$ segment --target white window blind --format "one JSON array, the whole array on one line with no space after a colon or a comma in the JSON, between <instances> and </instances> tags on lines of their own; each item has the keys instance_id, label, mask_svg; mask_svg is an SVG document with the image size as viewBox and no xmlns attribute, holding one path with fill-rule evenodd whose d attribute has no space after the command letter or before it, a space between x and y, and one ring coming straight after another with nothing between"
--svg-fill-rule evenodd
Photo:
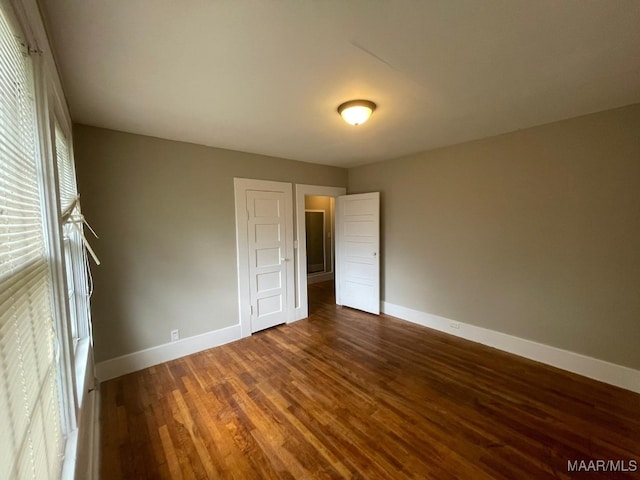
<instances>
[{"instance_id":1,"label":"white window blind","mask_svg":"<svg viewBox=\"0 0 640 480\"><path fill-rule=\"evenodd\" d=\"M65 272L69 305L70 323L74 347L80 339L89 336L88 318L89 320L88 287L87 276L88 266L83 245L83 226L84 218L81 213L78 199L74 168L67 139L56 119L55 126L55 139L58 180L58 193L60 198L64 237Z\"/></svg>"},{"instance_id":2,"label":"white window blind","mask_svg":"<svg viewBox=\"0 0 640 480\"><path fill-rule=\"evenodd\" d=\"M62 460L63 438L60 417L60 400L57 383L58 367L55 357L49 262L46 254L39 177L31 64L23 48L12 30L4 10L0 10L0 369L0 476L10 479L59 479Z\"/></svg>"},{"instance_id":3,"label":"white window blind","mask_svg":"<svg viewBox=\"0 0 640 480\"><path fill-rule=\"evenodd\" d=\"M84 235L83 224L88 224L80 212L80 204L78 196L74 165L66 137L56 120L55 129L55 139L58 175L59 180L58 191L60 199L62 220L65 231L64 235L67 242L66 252L74 257L73 264L77 276L82 269L83 273L79 284L87 285L86 273L88 266L82 247L82 243L99 266L100 262ZM77 243L80 247L69 247L70 243ZM75 258L82 258L82 262L77 262ZM96 234L91 228L91 232Z\"/></svg>"},{"instance_id":4,"label":"white window blind","mask_svg":"<svg viewBox=\"0 0 640 480\"><path fill-rule=\"evenodd\" d=\"M72 162L66 137L56 121L55 132L55 140L57 167L59 183L59 192L61 207L61 213L65 213L74 203L77 197L77 190L75 176Z\"/></svg>"}]
</instances>

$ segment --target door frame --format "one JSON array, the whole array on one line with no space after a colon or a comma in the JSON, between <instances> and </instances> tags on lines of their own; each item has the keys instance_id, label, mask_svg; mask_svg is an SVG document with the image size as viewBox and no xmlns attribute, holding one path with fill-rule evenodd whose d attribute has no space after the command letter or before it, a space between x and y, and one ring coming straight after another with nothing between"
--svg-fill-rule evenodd
<instances>
[{"instance_id":1,"label":"door frame","mask_svg":"<svg viewBox=\"0 0 640 480\"><path fill-rule=\"evenodd\" d=\"M238 298L239 320L242 338L250 336L252 332L251 327L251 303L248 234L248 214L246 198L246 192L250 190L281 192L285 193L285 254L287 259L294 259L294 239L293 216L293 191L291 183L242 178L234 178L235 213L236 227L237 274L238 278ZM295 297L294 262L289 260L286 264L286 297L287 323L291 322L294 318Z\"/></svg>"},{"instance_id":2,"label":"door frame","mask_svg":"<svg viewBox=\"0 0 640 480\"><path fill-rule=\"evenodd\" d=\"M308 302L307 279L306 252L306 232L305 209L305 199L306 195L315 196L337 197L342 195L346 195L346 187L341 187L321 186L315 185L295 184L296 200L296 240L295 245L297 246L295 256L296 262L295 303L295 320L303 319L308 317ZM332 237L332 240L335 244L335 232Z\"/></svg>"}]
</instances>

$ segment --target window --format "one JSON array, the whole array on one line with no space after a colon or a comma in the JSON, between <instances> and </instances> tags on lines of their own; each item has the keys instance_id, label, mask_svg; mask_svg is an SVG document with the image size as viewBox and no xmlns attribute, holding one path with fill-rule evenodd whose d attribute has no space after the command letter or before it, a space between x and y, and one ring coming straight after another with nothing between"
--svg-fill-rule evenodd
<instances>
[{"instance_id":1,"label":"window","mask_svg":"<svg viewBox=\"0 0 640 480\"><path fill-rule=\"evenodd\" d=\"M78 419L92 374L91 336L89 306L89 276L81 209L76 185L70 122L51 56L44 62L42 52L35 53L26 46L37 37L41 44L48 43L35 0L14 0L19 18L6 0L0 0L0 423L0 476L7 478L57 479L64 475L72 476L77 449Z\"/></svg>"},{"instance_id":2,"label":"window","mask_svg":"<svg viewBox=\"0 0 640 480\"><path fill-rule=\"evenodd\" d=\"M0 397L0 415L3 431L0 437L0 453L2 460L2 471L10 473L6 478L59 478L64 447L58 379L59 371L56 356L57 340L55 336L50 263L47 250L42 199L43 195L38 147L38 137L31 63L24 46L20 43L11 27L9 17L3 9L0 16L0 210L1 214L0 227L0 345L2 389Z\"/></svg>"},{"instance_id":3,"label":"window","mask_svg":"<svg viewBox=\"0 0 640 480\"><path fill-rule=\"evenodd\" d=\"M89 299L91 294L89 268L87 254L88 248L96 263L100 263L85 238L83 225L85 221L82 213L76 185L74 166L72 159L70 144L57 119L55 125L55 143L58 180L58 193L60 201L60 219L63 235L64 275L66 283L66 292L69 310L68 325L71 336L71 342L70 355L73 359L76 375L79 379L84 377L87 362L88 348L91 340ZM80 403L83 397L83 387L82 382L77 382L76 394Z\"/></svg>"},{"instance_id":4,"label":"window","mask_svg":"<svg viewBox=\"0 0 640 480\"><path fill-rule=\"evenodd\" d=\"M60 200L60 212L63 234L65 265L65 274L70 317L70 323L74 352L80 341L89 338L89 313L88 266L86 252L83 245L83 226L84 218L81 214L79 201L69 143L58 122L56 120L55 131L55 142L58 178L58 188Z\"/></svg>"},{"instance_id":5,"label":"window","mask_svg":"<svg viewBox=\"0 0 640 480\"><path fill-rule=\"evenodd\" d=\"M65 135L57 119L55 125L55 138L56 158L58 177L59 193L62 217L65 217L75 205L77 198L77 190L73 165L71 160L69 144Z\"/></svg>"}]
</instances>

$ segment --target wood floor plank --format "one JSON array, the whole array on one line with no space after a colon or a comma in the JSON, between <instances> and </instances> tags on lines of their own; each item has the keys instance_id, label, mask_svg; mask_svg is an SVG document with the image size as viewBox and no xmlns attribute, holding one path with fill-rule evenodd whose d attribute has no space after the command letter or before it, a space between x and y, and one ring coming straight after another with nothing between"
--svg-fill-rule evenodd
<instances>
[{"instance_id":1,"label":"wood floor plank","mask_svg":"<svg viewBox=\"0 0 640 480\"><path fill-rule=\"evenodd\" d=\"M166 457L166 461L168 465L171 478L178 480L182 480L183 478L176 453L173 444L170 433L166 424L159 427L160 440Z\"/></svg>"},{"instance_id":2,"label":"wood floor plank","mask_svg":"<svg viewBox=\"0 0 640 480\"><path fill-rule=\"evenodd\" d=\"M640 461L640 395L384 315L376 316L335 305L331 283L320 283L309 286L310 318L260 332L251 337L106 382L101 385L101 476L102 480L137 479L361 479L505 479L638 478L639 472L567 472L568 461L587 460Z\"/></svg>"}]
</instances>

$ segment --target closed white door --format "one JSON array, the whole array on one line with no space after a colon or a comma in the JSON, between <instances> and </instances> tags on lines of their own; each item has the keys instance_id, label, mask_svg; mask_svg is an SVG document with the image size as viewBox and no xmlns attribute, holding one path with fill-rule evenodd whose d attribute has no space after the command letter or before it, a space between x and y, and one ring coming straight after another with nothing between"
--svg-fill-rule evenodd
<instances>
[{"instance_id":1,"label":"closed white door","mask_svg":"<svg viewBox=\"0 0 640 480\"><path fill-rule=\"evenodd\" d=\"M379 225L379 192L362 194L339 196L336 203L336 303L379 315L380 310Z\"/></svg>"},{"instance_id":2,"label":"closed white door","mask_svg":"<svg viewBox=\"0 0 640 480\"><path fill-rule=\"evenodd\" d=\"M251 311L251 331L254 332L287 322L287 264L289 260L286 256L285 194L281 192L248 190L246 194L248 219L248 243Z\"/></svg>"}]
</instances>

